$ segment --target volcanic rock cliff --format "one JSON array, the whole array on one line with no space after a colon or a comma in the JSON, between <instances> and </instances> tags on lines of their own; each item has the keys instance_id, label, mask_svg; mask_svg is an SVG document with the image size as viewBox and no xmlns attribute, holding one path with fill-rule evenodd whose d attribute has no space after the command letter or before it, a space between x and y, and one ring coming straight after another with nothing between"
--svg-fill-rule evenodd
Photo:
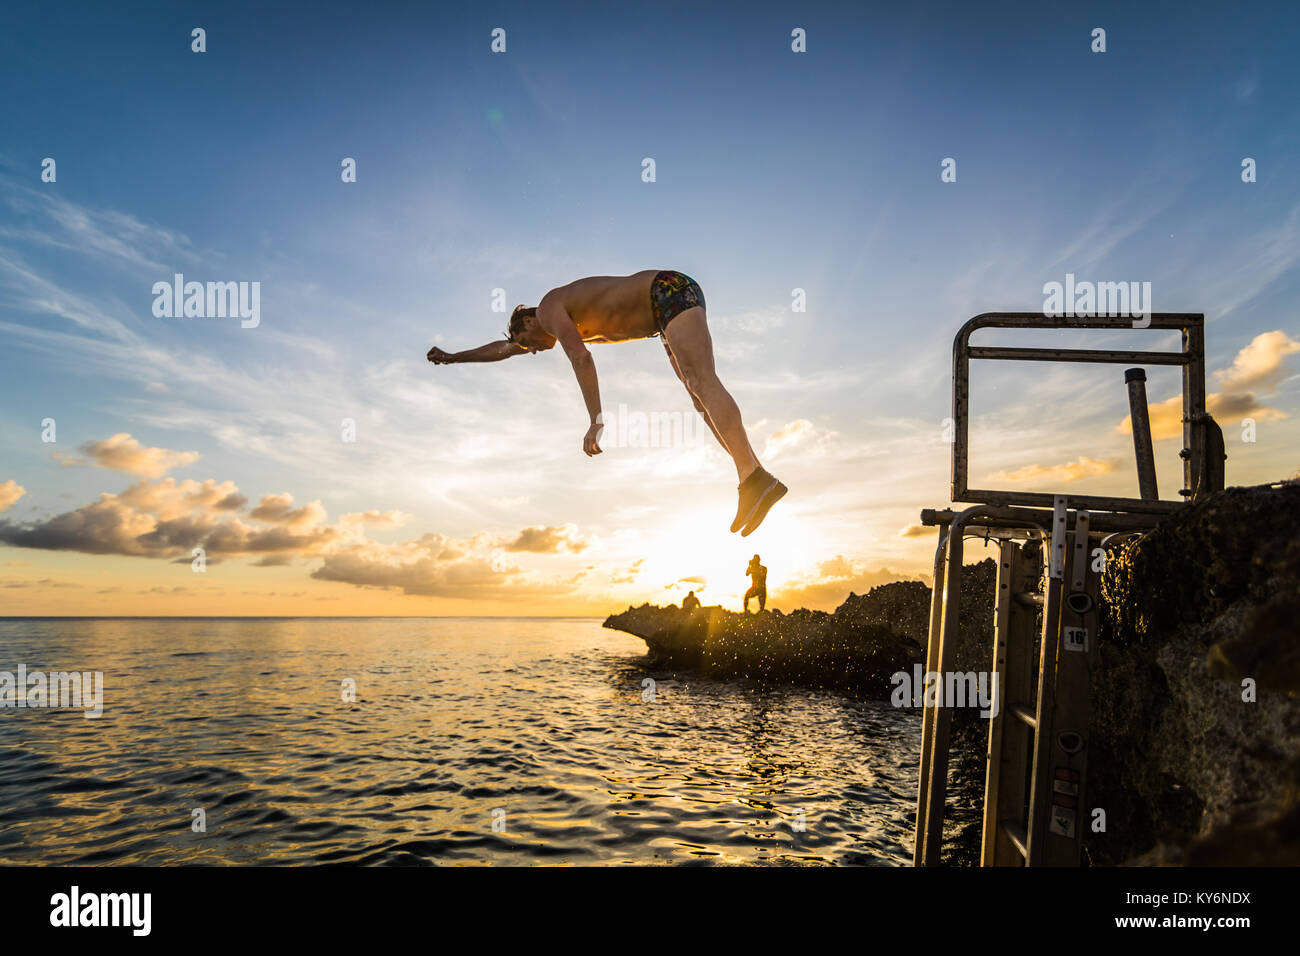
<instances>
[{"instance_id":1,"label":"volcanic rock cliff","mask_svg":"<svg viewBox=\"0 0 1300 956\"><path fill-rule=\"evenodd\" d=\"M925 664L931 589L924 583L912 581L879 585L864 595L852 594L832 613L799 609L784 615L779 609L747 615L712 606L689 611L646 604L609 617L604 625L645 639L651 656L667 664L722 676L737 676L851 690L884 699L894 690L889 677L900 670L910 674L915 663ZM995 562L988 560L967 567L963 576L963 613L954 670L987 670L991 662Z\"/></svg>"},{"instance_id":2,"label":"volcanic rock cliff","mask_svg":"<svg viewBox=\"0 0 1300 956\"><path fill-rule=\"evenodd\" d=\"M1300 530L1300 484L1227 489L1168 518L1152 532L1109 551L1104 573L1101 634L1092 676L1092 724L1087 805L1106 810L1106 832L1085 832L1085 851L1091 862L1201 865L1300 864Z\"/></svg>"}]
</instances>

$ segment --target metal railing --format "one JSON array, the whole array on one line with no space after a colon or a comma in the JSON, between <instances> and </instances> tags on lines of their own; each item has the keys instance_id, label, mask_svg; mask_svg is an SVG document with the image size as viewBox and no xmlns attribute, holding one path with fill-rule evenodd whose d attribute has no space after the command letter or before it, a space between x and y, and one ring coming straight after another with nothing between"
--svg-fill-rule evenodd
<instances>
[{"instance_id":1,"label":"metal railing","mask_svg":"<svg viewBox=\"0 0 1300 956\"><path fill-rule=\"evenodd\" d=\"M1182 498L1198 498L1222 487L1222 457L1208 455L1210 423L1205 406L1204 314L1195 313L1151 313L1147 329L1181 331L1181 348L1179 352L1058 348L984 347L970 345L971 334L982 328L1133 330L1132 319L1104 316L1069 318L1026 312L991 312L977 315L964 324L954 340L952 404L954 425L951 494L952 502L1051 507L1055 496L1051 493L975 489L968 486L970 361L995 360L1182 366L1183 476ZM1070 495L1071 506L1101 510L1164 514L1178 509L1184 501L1088 495ZM1144 466L1139 452L1140 473Z\"/></svg>"}]
</instances>

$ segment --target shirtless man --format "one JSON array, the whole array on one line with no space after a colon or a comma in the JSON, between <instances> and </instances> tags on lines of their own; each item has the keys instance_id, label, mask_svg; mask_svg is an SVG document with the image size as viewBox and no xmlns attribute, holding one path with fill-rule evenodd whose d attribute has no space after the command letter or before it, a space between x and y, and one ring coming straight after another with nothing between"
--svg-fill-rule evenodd
<instances>
[{"instance_id":1,"label":"shirtless man","mask_svg":"<svg viewBox=\"0 0 1300 956\"><path fill-rule=\"evenodd\" d=\"M535 308L516 307L511 317L506 339L462 352L448 353L434 346L426 355L433 364L499 361L517 355L549 350L558 342L570 360L587 408L590 424L582 444L588 457L600 453L601 405L596 369L586 343L617 342L660 336L674 370L687 389L695 407L734 462L738 477L738 508L730 529L747 536L761 524L769 510L788 490L760 465L750 444L737 405L717 377L702 291L698 283L679 272L647 270L623 277L601 276L580 279L549 291Z\"/></svg>"},{"instance_id":2,"label":"shirtless man","mask_svg":"<svg viewBox=\"0 0 1300 956\"><path fill-rule=\"evenodd\" d=\"M746 574L751 577L751 586L746 592L743 598L743 613L748 614L748 603L750 599L756 597L759 603L760 614L765 610L767 568L761 564L760 556L756 553L752 558L746 570Z\"/></svg>"}]
</instances>

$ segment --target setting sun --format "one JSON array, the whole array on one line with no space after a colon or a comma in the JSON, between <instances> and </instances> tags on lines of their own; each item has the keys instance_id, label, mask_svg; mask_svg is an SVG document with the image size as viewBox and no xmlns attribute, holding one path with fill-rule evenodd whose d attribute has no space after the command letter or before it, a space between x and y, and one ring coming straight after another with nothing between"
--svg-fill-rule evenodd
<instances>
[{"instance_id":1,"label":"setting sun","mask_svg":"<svg viewBox=\"0 0 1300 956\"><path fill-rule=\"evenodd\" d=\"M749 582L744 570L755 552L769 569L768 588L771 595L769 606L779 603L781 590L795 578L793 569L815 567L825 552L815 526L800 522L797 515L776 510L763 525L762 533L749 538L720 535L700 535L698 529L717 523L717 511L700 507L681 512L654 534L658 544L638 570L634 582L614 592L629 599L678 603L689 590L694 590L704 604L720 604L737 609Z\"/></svg>"}]
</instances>

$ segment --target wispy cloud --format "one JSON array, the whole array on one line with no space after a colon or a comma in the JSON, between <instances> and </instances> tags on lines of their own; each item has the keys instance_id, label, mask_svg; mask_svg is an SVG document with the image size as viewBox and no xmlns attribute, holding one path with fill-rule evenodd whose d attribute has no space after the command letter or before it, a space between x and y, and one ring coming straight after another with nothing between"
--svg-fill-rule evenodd
<instances>
[{"instance_id":1,"label":"wispy cloud","mask_svg":"<svg viewBox=\"0 0 1300 956\"><path fill-rule=\"evenodd\" d=\"M65 199L55 191L33 189L6 175L4 185L9 209L24 225L0 227L0 239L15 239L26 245L42 245L156 272L174 268L178 263L195 260L196 255L188 236L155 223L148 223L120 210L94 208Z\"/></svg>"},{"instance_id":2,"label":"wispy cloud","mask_svg":"<svg viewBox=\"0 0 1300 956\"><path fill-rule=\"evenodd\" d=\"M764 459L775 460L787 453L797 451L802 455L825 453L826 447L838 437L836 431L819 428L807 419L798 419L790 422L778 429L767 438L762 455Z\"/></svg>"}]
</instances>

